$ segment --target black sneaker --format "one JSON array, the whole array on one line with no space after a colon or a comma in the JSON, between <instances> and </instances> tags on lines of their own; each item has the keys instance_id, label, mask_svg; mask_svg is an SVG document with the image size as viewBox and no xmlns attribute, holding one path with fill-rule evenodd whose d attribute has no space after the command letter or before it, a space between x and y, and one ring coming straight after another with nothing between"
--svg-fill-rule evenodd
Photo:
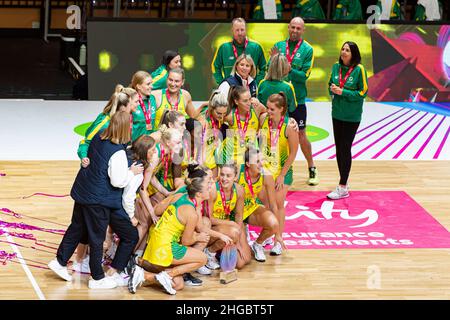
<instances>
[{"instance_id":1,"label":"black sneaker","mask_svg":"<svg viewBox=\"0 0 450 320\"><path fill-rule=\"evenodd\" d=\"M183 276L183 279L186 285L191 286L201 286L203 282L202 280L198 278L193 276L193 275L189 273L185 273Z\"/></svg>"},{"instance_id":2,"label":"black sneaker","mask_svg":"<svg viewBox=\"0 0 450 320\"><path fill-rule=\"evenodd\" d=\"M319 184L318 171L316 167L311 167L310 169L309 167L309 172L308 185L317 185Z\"/></svg>"}]
</instances>

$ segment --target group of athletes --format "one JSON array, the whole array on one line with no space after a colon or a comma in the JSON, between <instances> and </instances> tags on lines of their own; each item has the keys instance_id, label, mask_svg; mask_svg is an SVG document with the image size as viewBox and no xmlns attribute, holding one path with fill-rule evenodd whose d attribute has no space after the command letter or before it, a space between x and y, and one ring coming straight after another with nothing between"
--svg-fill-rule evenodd
<instances>
[{"instance_id":1,"label":"group of athletes","mask_svg":"<svg viewBox=\"0 0 450 320\"><path fill-rule=\"evenodd\" d=\"M167 51L163 58L163 65L152 74L141 70L133 74L129 88L118 84L108 103L89 128L78 149L81 166L71 191L75 204L71 223L58 249L57 256L48 266L64 280L73 280L67 266L74 253L73 271L90 273L89 288L104 290L126 285L132 294L143 284L159 284L168 294L174 294L186 285L201 285L203 281L192 274L211 275L220 265L220 253L227 246L235 246L237 253L236 269L241 269L254 259L260 262L266 261L265 246L270 245L270 255L281 255L286 248L282 238L285 214L284 204L289 187L293 182L293 163L300 145L308 163L309 175L307 184L318 185L317 170L312 159L311 146L305 134L306 118L306 82L313 64L313 48L302 37L305 28L303 20L297 17L288 24L289 39L275 44L267 67L261 46L246 37L245 21L240 17L232 21L233 40L222 45L217 51L212 64L213 74L218 86L207 102L195 108L189 92L183 89L184 77L180 55L174 51ZM261 227L258 239L250 241L248 226ZM330 84L330 94L342 95L343 86ZM352 66L345 77L354 72ZM104 272L105 261L110 267Z\"/></svg>"}]
</instances>

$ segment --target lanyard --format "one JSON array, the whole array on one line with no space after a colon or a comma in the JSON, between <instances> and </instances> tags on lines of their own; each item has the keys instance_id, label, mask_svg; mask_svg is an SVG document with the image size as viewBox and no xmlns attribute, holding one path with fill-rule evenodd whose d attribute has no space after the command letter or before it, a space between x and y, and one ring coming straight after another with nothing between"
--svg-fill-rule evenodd
<instances>
[{"instance_id":1,"label":"lanyard","mask_svg":"<svg viewBox=\"0 0 450 320\"><path fill-rule=\"evenodd\" d=\"M164 165L164 181L168 180L167 179L169 166L170 158L170 154L167 154L166 156L165 151L163 145L161 145L161 160Z\"/></svg>"},{"instance_id":2,"label":"lanyard","mask_svg":"<svg viewBox=\"0 0 450 320\"><path fill-rule=\"evenodd\" d=\"M139 103L142 110L144 114L145 119L147 128L147 130L151 130L152 129L151 120L152 120L151 116L151 112L150 99L149 102L149 107L147 110L146 108L143 100L140 94L139 95Z\"/></svg>"},{"instance_id":3,"label":"lanyard","mask_svg":"<svg viewBox=\"0 0 450 320\"><path fill-rule=\"evenodd\" d=\"M250 175L248 171L248 169L246 166L245 171L245 177L247 181L247 183L249 187L250 192L252 196L252 198L255 198L255 196L253 188L253 183L252 183Z\"/></svg>"},{"instance_id":4,"label":"lanyard","mask_svg":"<svg viewBox=\"0 0 450 320\"><path fill-rule=\"evenodd\" d=\"M180 101L181 97L181 91L178 97L178 100L177 100L175 105L171 108L174 109L177 111L178 111L178 105ZM166 97L168 101L168 103L172 106L171 102L170 101L170 95L168 89L166 89Z\"/></svg>"},{"instance_id":5,"label":"lanyard","mask_svg":"<svg viewBox=\"0 0 450 320\"><path fill-rule=\"evenodd\" d=\"M238 58L237 48L235 46L233 41L231 42L232 44L233 52L236 59ZM244 50L243 52L244 54L248 43L248 39L246 37L244 45Z\"/></svg>"},{"instance_id":6,"label":"lanyard","mask_svg":"<svg viewBox=\"0 0 450 320\"><path fill-rule=\"evenodd\" d=\"M291 64L294 57L297 52L303 41L303 39L299 40L296 45L293 52L292 51L292 55L290 55L289 40L288 38L286 41L286 57L289 63L290 64Z\"/></svg>"},{"instance_id":7,"label":"lanyard","mask_svg":"<svg viewBox=\"0 0 450 320\"><path fill-rule=\"evenodd\" d=\"M221 195L222 202L225 214L229 215L231 211L230 208L230 204L227 205L226 202L226 196L222 187L221 183L219 182L220 195ZM230 201L231 203L231 198Z\"/></svg>"},{"instance_id":8,"label":"lanyard","mask_svg":"<svg viewBox=\"0 0 450 320\"><path fill-rule=\"evenodd\" d=\"M269 118L268 122L269 126L269 132L271 148L277 147L275 146L277 145L280 135L282 126L284 122L284 117L280 119L275 136L276 137L272 138L272 133L273 129L272 124L273 126L272 120Z\"/></svg>"},{"instance_id":9,"label":"lanyard","mask_svg":"<svg viewBox=\"0 0 450 320\"><path fill-rule=\"evenodd\" d=\"M339 69L339 87L342 88L343 88L349 77L354 68L355 67L351 67L347 72L344 77L344 79L342 79L342 68Z\"/></svg>"},{"instance_id":10,"label":"lanyard","mask_svg":"<svg viewBox=\"0 0 450 320\"><path fill-rule=\"evenodd\" d=\"M219 121L215 120L211 115L208 110L208 112L207 112L211 122L211 125L212 127L215 140L218 138L219 125Z\"/></svg>"},{"instance_id":11,"label":"lanyard","mask_svg":"<svg viewBox=\"0 0 450 320\"><path fill-rule=\"evenodd\" d=\"M242 128L242 127L239 114L238 112L238 108L236 108L235 113L237 124L239 130L239 134L241 139L241 143L245 143L246 132L247 132L250 115L250 111L247 113L244 125L244 128Z\"/></svg>"}]
</instances>

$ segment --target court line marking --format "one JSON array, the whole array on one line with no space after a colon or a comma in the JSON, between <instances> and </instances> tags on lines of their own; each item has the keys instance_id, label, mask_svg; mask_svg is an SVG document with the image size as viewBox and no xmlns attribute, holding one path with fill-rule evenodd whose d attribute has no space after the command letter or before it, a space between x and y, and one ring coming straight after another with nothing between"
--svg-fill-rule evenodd
<instances>
[{"instance_id":1,"label":"court line marking","mask_svg":"<svg viewBox=\"0 0 450 320\"><path fill-rule=\"evenodd\" d=\"M46 300L46 299L35 279L27 265L19 249L16 245L12 244L13 243L13 239L12 238L9 234L7 228L3 228L1 229L5 232L5 236L11 247L16 254L19 259L19 261L26 274L36 293L40 300Z\"/></svg>"}]
</instances>

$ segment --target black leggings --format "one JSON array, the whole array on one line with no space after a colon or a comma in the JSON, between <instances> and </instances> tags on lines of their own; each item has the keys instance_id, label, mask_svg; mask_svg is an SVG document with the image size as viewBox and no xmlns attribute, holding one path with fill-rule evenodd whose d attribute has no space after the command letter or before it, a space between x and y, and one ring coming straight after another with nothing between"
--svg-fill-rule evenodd
<instances>
[{"instance_id":1,"label":"black leggings","mask_svg":"<svg viewBox=\"0 0 450 320\"><path fill-rule=\"evenodd\" d=\"M347 185L347 183L351 167L352 161L351 147L355 137L358 128L360 123L358 122L351 122L338 120L333 117L333 129L336 148L336 157L338 165L340 176L340 185Z\"/></svg>"}]
</instances>

